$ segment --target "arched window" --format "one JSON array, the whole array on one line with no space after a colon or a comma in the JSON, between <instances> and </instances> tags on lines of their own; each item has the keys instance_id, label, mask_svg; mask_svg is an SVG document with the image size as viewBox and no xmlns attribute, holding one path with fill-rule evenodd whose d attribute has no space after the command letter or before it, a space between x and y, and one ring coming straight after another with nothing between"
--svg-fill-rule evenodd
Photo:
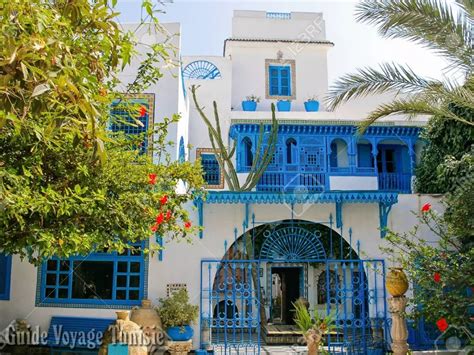
<instances>
[{"instance_id":1,"label":"arched window","mask_svg":"<svg viewBox=\"0 0 474 355\"><path fill-rule=\"evenodd\" d=\"M329 273L329 279L327 276L327 272L323 271L320 275L318 279L317 288L317 294L318 304L327 304L328 289L329 287L329 294L330 300L336 298L336 290L338 278L335 272L331 270Z\"/></svg>"},{"instance_id":2,"label":"arched window","mask_svg":"<svg viewBox=\"0 0 474 355\"><path fill-rule=\"evenodd\" d=\"M185 79L193 79L208 80L212 79L221 78L221 74L218 68L212 63L208 61L202 60L198 60L190 63L183 69L183 74L182 74Z\"/></svg>"},{"instance_id":3,"label":"arched window","mask_svg":"<svg viewBox=\"0 0 474 355\"><path fill-rule=\"evenodd\" d=\"M337 150L337 146L336 142L332 142L330 146L331 151L330 154L330 166L333 167L337 167L338 165L337 154L338 154Z\"/></svg>"},{"instance_id":4,"label":"arched window","mask_svg":"<svg viewBox=\"0 0 474 355\"><path fill-rule=\"evenodd\" d=\"M224 301L226 300L222 300L217 304L215 305L213 318L216 319L236 319L240 316L238 314L238 309L236 305L230 300Z\"/></svg>"},{"instance_id":5,"label":"arched window","mask_svg":"<svg viewBox=\"0 0 474 355\"><path fill-rule=\"evenodd\" d=\"M287 164L296 164L297 162L297 143L295 139L293 138L289 138L286 142L286 150Z\"/></svg>"},{"instance_id":6,"label":"arched window","mask_svg":"<svg viewBox=\"0 0 474 355\"><path fill-rule=\"evenodd\" d=\"M253 157L252 146L252 142L249 137L245 137L242 142L243 144L244 154L243 159L244 157L243 166L247 167L251 167L253 164Z\"/></svg>"}]
</instances>

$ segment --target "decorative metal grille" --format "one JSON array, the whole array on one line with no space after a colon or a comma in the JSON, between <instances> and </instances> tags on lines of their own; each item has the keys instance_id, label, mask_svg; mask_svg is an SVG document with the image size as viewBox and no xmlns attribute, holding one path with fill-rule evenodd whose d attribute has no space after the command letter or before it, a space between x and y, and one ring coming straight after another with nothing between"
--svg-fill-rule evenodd
<instances>
[{"instance_id":1,"label":"decorative metal grille","mask_svg":"<svg viewBox=\"0 0 474 355\"><path fill-rule=\"evenodd\" d=\"M218 68L212 63L208 61L203 60L200 60L189 63L183 70L183 77L187 79L202 79L200 80L221 78L221 74Z\"/></svg>"}]
</instances>

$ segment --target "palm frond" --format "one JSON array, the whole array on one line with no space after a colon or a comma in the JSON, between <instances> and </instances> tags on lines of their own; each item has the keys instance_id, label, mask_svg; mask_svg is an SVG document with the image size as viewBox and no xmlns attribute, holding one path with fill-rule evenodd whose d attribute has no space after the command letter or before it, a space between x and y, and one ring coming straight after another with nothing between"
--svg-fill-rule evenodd
<instances>
[{"instance_id":1,"label":"palm frond","mask_svg":"<svg viewBox=\"0 0 474 355\"><path fill-rule=\"evenodd\" d=\"M346 74L334 83L330 89L328 95L325 100L329 109L333 110L341 104L351 99L366 96L370 94L380 94L388 92L403 93L420 93L429 86L442 85L439 81L428 80L421 77L408 67L395 64L384 63L380 65L380 69L368 68L359 69L355 74Z\"/></svg>"},{"instance_id":2,"label":"palm frond","mask_svg":"<svg viewBox=\"0 0 474 355\"><path fill-rule=\"evenodd\" d=\"M456 69L461 69L468 73L472 72L474 50L473 46L472 19L472 0L458 1L460 5L456 10L444 1L438 0L364 0L357 6L356 17L358 21L375 25L382 36L389 38L400 38L409 40L434 50L450 61Z\"/></svg>"}]
</instances>

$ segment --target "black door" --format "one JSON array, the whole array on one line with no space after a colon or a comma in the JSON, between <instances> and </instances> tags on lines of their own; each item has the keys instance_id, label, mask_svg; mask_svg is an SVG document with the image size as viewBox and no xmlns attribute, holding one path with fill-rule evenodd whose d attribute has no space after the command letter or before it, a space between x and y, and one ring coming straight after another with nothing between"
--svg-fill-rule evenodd
<instances>
[{"instance_id":1,"label":"black door","mask_svg":"<svg viewBox=\"0 0 474 355\"><path fill-rule=\"evenodd\" d=\"M300 296L300 278L301 268L295 267L279 267L275 268L272 268L272 274L278 274L281 281L281 320L282 324L294 324L294 310L293 304Z\"/></svg>"}]
</instances>

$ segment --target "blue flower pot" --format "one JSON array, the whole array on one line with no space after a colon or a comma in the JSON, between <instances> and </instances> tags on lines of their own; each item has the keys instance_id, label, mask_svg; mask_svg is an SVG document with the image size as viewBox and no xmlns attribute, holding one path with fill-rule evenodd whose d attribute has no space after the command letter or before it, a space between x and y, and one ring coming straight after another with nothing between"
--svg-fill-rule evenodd
<instances>
[{"instance_id":1,"label":"blue flower pot","mask_svg":"<svg viewBox=\"0 0 474 355\"><path fill-rule=\"evenodd\" d=\"M171 327L167 328L166 332L167 334L171 340L176 341L185 341L189 340L193 337L194 333L193 329L188 325L187 325L183 327Z\"/></svg>"},{"instance_id":2,"label":"blue flower pot","mask_svg":"<svg viewBox=\"0 0 474 355\"><path fill-rule=\"evenodd\" d=\"M319 101L307 101L304 103L305 109L308 112L317 112L319 109L319 105L320 105Z\"/></svg>"},{"instance_id":3,"label":"blue flower pot","mask_svg":"<svg viewBox=\"0 0 474 355\"><path fill-rule=\"evenodd\" d=\"M291 101L285 100L281 100L277 102L277 107L278 111L285 112L287 112L291 110Z\"/></svg>"},{"instance_id":4,"label":"blue flower pot","mask_svg":"<svg viewBox=\"0 0 474 355\"><path fill-rule=\"evenodd\" d=\"M252 101L248 100L246 101L242 101L242 107L243 111L256 111L257 103L256 101Z\"/></svg>"}]
</instances>

